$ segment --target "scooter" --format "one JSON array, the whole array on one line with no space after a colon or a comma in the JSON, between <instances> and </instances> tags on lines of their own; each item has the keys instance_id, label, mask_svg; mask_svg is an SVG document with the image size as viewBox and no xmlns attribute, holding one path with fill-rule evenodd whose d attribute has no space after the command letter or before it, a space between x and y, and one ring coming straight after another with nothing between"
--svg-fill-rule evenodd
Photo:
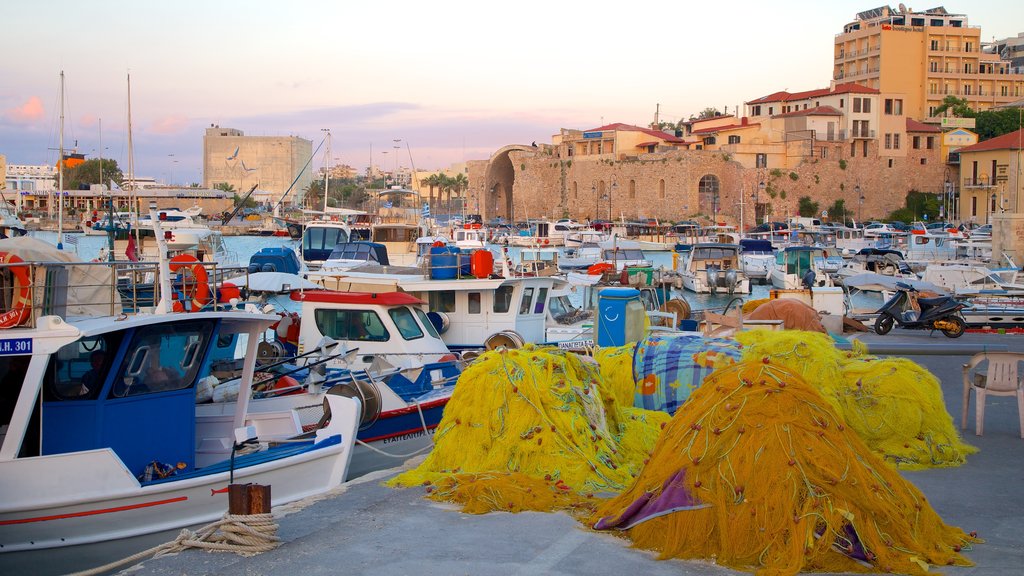
<instances>
[{"instance_id":1,"label":"scooter","mask_svg":"<svg viewBox=\"0 0 1024 576\"><path fill-rule=\"evenodd\" d=\"M940 330L948 338L958 338L965 332L966 322L960 310L966 306L949 295L932 298L917 298L917 290L908 284L900 282L896 284L898 292L877 311L879 315L874 325L874 331L880 335L888 334L894 325L907 329L917 329ZM919 311L912 304L912 298L917 300Z\"/></svg>"}]
</instances>

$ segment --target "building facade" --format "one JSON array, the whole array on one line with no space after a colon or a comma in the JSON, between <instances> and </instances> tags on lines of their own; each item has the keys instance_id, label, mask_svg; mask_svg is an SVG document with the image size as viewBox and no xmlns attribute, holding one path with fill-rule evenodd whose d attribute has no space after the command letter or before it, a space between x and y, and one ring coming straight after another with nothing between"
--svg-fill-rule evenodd
<instances>
[{"instance_id":1,"label":"building facade","mask_svg":"<svg viewBox=\"0 0 1024 576\"><path fill-rule=\"evenodd\" d=\"M312 142L296 136L247 136L240 130L211 125L205 132L203 141L204 155L203 188L212 188L225 184L231 185L240 196L254 185L259 184L253 197L257 202L274 203L290 188L289 198L299 198L312 181L314 173L307 163L312 155Z\"/></svg>"},{"instance_id":2,"label":"building facade","mask_svg":"<svg viewBox=\"0 0 1024 576\"><path fill-rule=\"evenodd\" d=\"M1024 141L1024 128L1013 132L958 149L962 187L960 198L962 220L980 223L991 223L995 214L1019 214L1024 212L1024 182L1021 158Z\"/></svg>"},{"instance_id":3,"label":"building facade","mask_svg":"<svg viewBox=\"0 0 1024 576\"><path fill-rule=\"evenodd\" d=\"M965 99L974 110L984 110L1024 97L1024 75L1011 73L1012 64L995 53L983 50L981 28L969 25L966 15L949 13L941 7L919 12L908 10L901 5L898 11L886 6L859 13L835 38L833 78L837 81L859 83L883 92L904 94L905 113L914 118L937 123L936 110L948 94Z\"/></svg>"},{"instance_id":4,"label":"building facade","mask_svg":"<svg viewBox=\"0 0 1024 576\"><path fill-rule=\"evenodd\" d=\"M1009 62L1010 67L1009 71L1014 74L1024 74L1024 31L1016 36L993 41L985 47L986 51L997 55L1003 60Z\"/></svg>"}]
</instances>

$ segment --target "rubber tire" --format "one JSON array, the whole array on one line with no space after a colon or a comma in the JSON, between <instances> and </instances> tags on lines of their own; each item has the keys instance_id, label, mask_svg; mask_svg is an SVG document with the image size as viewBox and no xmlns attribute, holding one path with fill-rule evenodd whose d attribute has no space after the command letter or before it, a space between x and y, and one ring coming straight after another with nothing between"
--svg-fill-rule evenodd
<instances>
[{"instance_id":1,"label":"rubber tire","mask_svg":"<svg viewBox=\"0 0 1024 576\"><path fill-rule=\"evenodd\" d=\"M955 316L953 316L946 319L946 321L957 323L957 330L952 330L946 329L942 330L943 334L949 338L958 338L964 334L966 327L964 320Z\"/></svg>"},{"instance_id":2,"label":"rubber tire","mask_svg":"<svg viewBox=\"0 0 1024 576\"><path fill-rule=\"evenodd\" d=\"M874 330L877 335L885 335L890 332L895 322L895 318L889 313L884 313L878 317L874 325Z\"/></svg>"}]
</instances>

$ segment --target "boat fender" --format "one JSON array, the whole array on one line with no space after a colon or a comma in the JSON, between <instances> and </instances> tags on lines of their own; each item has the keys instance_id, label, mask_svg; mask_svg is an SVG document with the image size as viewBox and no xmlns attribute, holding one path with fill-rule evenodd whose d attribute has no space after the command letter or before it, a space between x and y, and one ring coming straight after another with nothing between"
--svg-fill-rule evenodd
<instances>
[{"instance_id":1,"label":"boat fender","mask_svg":"<svg viewBox=\"0 0 1024 576\"><path fill-rule=\"evenodd\" d=\"M181 254L172 258L170 264L169 270L173 275L183 268L189 268L195 280L184 282L185 297L187 304L177 300L173 306L175 312L189 311L195 312L212 303L213 299L208 281L208 275L204 266L193 256L186 254Z\"/></svg>"},{"instance_id":2,"label":"boat fender","mask_svg":"<svg viewBox=\"0 0 1024 576\"><path fill-rule=\"evenodd\" d=\"M11 309L0 315L0 330L19 326L24 324L31 318L32 304L32 298L31 281L29 268L20 257L12 253L6 252L0 252L0 263L7 264L14 280L14 286Z\"/></svg>"},{"instance_id":3,"label":"boat fender","mask_svg":"<svg viewBox=\"0 0 1024 576\"><path fill-rule=\"evenodd\" d=\"M587 275L599 275L603 274L606 270L614 270L615 267L612 263L602 262L591 265L587 270Z\"/></svg>"}]
</instances>

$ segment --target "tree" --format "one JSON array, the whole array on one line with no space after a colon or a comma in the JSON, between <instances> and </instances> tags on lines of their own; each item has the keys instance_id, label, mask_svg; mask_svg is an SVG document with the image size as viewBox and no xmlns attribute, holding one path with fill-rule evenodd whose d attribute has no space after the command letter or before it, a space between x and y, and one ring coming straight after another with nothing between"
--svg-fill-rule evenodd
<instances>
[{"instance_id":1,"label":"tree","mask_svg":"<svg viewBox=\"0 0 1024 576\"><path fill-rule=\"evenodd\" d=\"M928 220L934 220L938 217L940 203L937 195L918 192L916 191L911 191L906 195L905 207L899 209L894 211L889 215L888 219L901 221L907 223L923 219L927 216Z\"/></svg>"},{"instance_id":2,"label":"tree","mask_svg":"<svg viewBox=\"0 0 1024 576\"><path fill-rule=\"evenodd\" d=\"M980 140L985 140L1015 131L1021 128L1021 115L1022 113L1020 109L1004 109L1000 110L987 110L978 112L976 116L976 126L974 130L978 135Z\"/></svg>"},{"instance_id":3,"label":"tree","mask_svg":"<svg viewBox=\"0 0 1024 576\"><path fill-rule=\"evenodd\" d=\"M225 182L220 182L216 184L212 187L216 190L223 191L227 193L232 193L237 192L232 184Z\"/></svg>"},{"instance_id":4,"label":"tree","mask_svg":"<svg viewBox=\"0 0 1024 576\"><path fill-rule=\"evenodd\" d=\"M434 189L439 186L441 174L432 174L421 181L421 184L429 187L429 191L428 202L432 210L434 206Z\"/></svg>"},{"instance_id":5,"label":"tree","mask_svg":"<svg viewBox=\"0 0 1024 576\"><path fill-rule=\"evenodd\" d=\"M834 222L845 222L854 215L853 213L845 207L845 200L841 199L837 199L828 209L829 219Z\"/></svg>"},{"instance_id":6,"label":"tree","mask_svg":"<svg viewBox=\"0 0 1024 576\"><path fill-rule=\"evenodd\" d=\"M808 196L801 196L798 201L798 212L801 217L812 217L818 214L819 203L814 201Z\"/></svg>"},{"instance_id":7,"label":"tree","mask_svg":"<svg viewBox=\"0 0 1024 576\"><path fill-rule=\"evenodd\" d=\"M934 110L934 116L941 116L949 109L954 117L967 118L974 117L975 113L970 107L966 99L962 99L952 95L947 95L939 106Z\"/></svg>"},{"instance_id":8,"label":"tree","mask_svg":"<svg viewBox=\"0 0 1024 576\"><path fill-rule=\"evenodd\" d=\"M452 179L453 187L457 197L462 197L462 191L468 190L469 184L468 178L464 175L466 174L460 172ZM450 204L450 197L449 202Z\"/></svg>"},{"instance_id":9,"label":"tree","mask_svg":"<svg viewBox=\"0 0 1024 576\"><path fill-rule=\"evenodd\" d=\"M244 202L242 202L242 198L237 194L233 194L233 206L237 207L241 204L241 208L253 208L257 206L256 200L251 197L246 198Z\"/></svg>"},{"instance_id":10,"label":"tree","mask_svg":"<svg viewBox=\"0 0 1024 576\"><path fill-rule=\"evenodd\" d=\"M303 191L303 199L302 204L311 209L317 209L323 205L324 196L323 195L323 182L318 180L310 183Z\"/></svg>"},{"instance_id":11,"label":"tree","mask_svg":"<svg viewBox=\"0 0 1024 576\"><path fill-rule=\"evenodd\" d=\"M104 184L108 186L111 179L119 185L123 183L123 175L115 160L106 158L102 159L90 159L76 166L64 169L64 190L70 190L87 189L90 184ZM55 179L55 183L59 183L59 174Z\"/></svg>"},{"instance_id":12,"label":"tree","mask_svg":"<svg viewBox=\"0 0 1024 576\"><path fill-rule=\"evenodd\" d=\"M699 119L704 119L713 118L721 115L717 108L713 107L707 107L698 114L696 118Z\"/></svg>"}]
</instances>

